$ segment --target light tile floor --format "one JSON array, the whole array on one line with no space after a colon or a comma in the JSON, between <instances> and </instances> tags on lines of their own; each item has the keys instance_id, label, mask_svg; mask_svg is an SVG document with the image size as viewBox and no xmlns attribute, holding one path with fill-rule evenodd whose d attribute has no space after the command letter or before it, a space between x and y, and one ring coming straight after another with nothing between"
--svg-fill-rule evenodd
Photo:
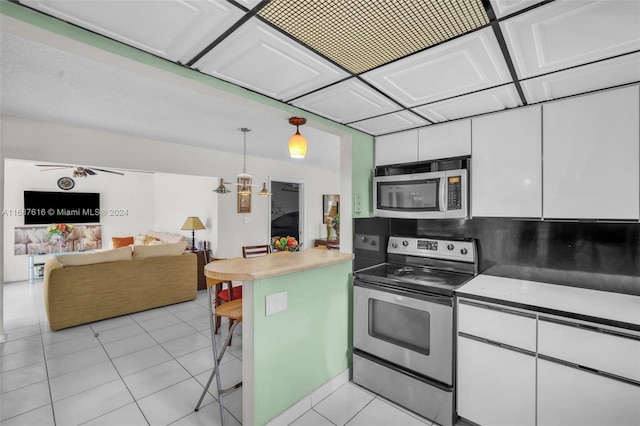
<instances>
[{"instance_id":1,"label":"light tile floor","mask_svg":"<svg viewBox=\"0 0 640 426\"><path fill-rule=\"evenodd\" d=\"M75 425L131 426L140 425L219 425L219 414L215 386L210 390L199 413L193 410L212 369L213 357L210 344L206 291L200 291L196 300L53 332L49 329L43 304L42 281L30 285L26 282L4 284L4 323L7 341L0 344L0 425L70 426ZM296 426L349 425L424 426L432 423L350 382L340 387L292 422ZM238 382L241 377L242 361L241 326L238 326L233 341L222 360L221 375L223 386ZM225 398L225 413L228 425L240 425L242 409L242 393L240 389ZM224 331L218 339L226 338Z\"/></svg>"}]
</instances>

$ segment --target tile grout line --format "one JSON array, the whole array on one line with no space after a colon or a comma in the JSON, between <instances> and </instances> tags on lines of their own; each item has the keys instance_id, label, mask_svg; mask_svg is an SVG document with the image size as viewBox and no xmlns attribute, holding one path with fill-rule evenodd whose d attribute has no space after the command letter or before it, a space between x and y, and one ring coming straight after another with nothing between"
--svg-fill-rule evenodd
<instances>
[{"instance_id":1,"label":"tile grout line","mask_svg":"<svg viewBox=\"0 0 640 426\"><path fill-rule=\"evenodd\" d=\"M49 375L49 368L44 346L43 327L45 327L42 320L40 308L37 303L35 291L34 292L34 302L36 306L36 310L38 318L38 323L40 331L40 339L42 344L43 356L45 367L45 373L46 377L47 385L49 392L50 403L52 416L54 426L57 424L55 413L55 408L53 403L53 399L51 387L51 383Z\"/></svg>"}]
</instances>

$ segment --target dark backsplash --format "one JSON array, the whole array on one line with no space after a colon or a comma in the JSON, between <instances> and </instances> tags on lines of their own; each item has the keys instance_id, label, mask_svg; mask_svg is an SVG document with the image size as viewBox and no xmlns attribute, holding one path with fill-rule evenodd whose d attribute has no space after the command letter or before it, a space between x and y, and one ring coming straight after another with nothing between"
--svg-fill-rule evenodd
<instances>
[{"instance_id":1,"label":"dark backsplash","mask_svg":"<svg viewBox=\"0 0 640 426\"><path fill-rule=\"evenodd\" d=\"M625 223L533 221L508 219L424 220L368 218L355 220L355 233L371 233L374 229L386 243L389 235L425 236L461 238L474 238L478 240L481 272L485 274L638 295L640 295L640 224ZM358 257L371 255L362 255L355 250L356 261L354 265L358 265Z\"/></svg>"}]
</instances>

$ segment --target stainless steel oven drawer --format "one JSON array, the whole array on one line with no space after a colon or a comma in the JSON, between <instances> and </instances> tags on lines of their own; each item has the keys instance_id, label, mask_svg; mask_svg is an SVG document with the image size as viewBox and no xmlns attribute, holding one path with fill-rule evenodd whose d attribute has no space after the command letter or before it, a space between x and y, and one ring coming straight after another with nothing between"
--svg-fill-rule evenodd
<instances>
[{"instance_id":1,"label":"stainless steel oven drawer","mask_svg":"<svg viewBox=\"0 0 640 426\"><path fill-rule=\"evenodd\" d=\"M452 426L454 422L453 415L454 394L452 388L445 390L406 374L398 370L373 361L354 353L353 358L353 382L362 386L404 407L443 426Z\"/></svg>"}]
</instances>

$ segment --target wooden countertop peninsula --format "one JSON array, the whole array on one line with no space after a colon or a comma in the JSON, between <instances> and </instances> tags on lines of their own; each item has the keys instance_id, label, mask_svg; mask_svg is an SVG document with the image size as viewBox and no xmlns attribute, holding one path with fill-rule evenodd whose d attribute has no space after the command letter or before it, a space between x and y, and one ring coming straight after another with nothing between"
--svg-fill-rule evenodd
<instances>
[{"instance_id":1,"label":"wooden countertop peninsula","mask_svg":"<svg viewBox=\"0 0 640 426\"><path fill-rule=\"evenodd\" d=\"M299 252L279 252L260 257L246 259L242 258L235 258L216 261L205 265L205 276L221 280L250 281L283 275L351 261L354 255L350 253L342 253L336 250L317 250L312 249Z\"/></svg>"}]
</instances>

